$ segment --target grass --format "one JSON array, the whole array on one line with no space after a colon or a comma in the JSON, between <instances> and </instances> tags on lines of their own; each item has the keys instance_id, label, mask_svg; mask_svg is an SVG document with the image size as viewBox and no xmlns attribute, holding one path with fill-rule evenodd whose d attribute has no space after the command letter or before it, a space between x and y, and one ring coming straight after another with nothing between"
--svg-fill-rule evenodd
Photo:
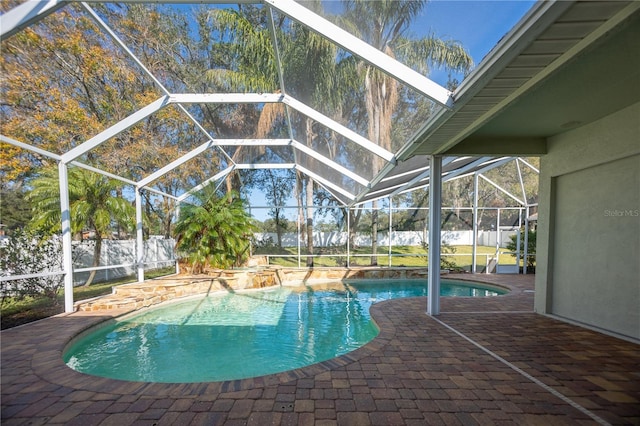
<instances>
[{"instance_id":1,"label":"grass","mask_svg":"<svg viewBox=\"0 0 640 426\"><path fill-rule=\"evenodd\" d=\"M55 304L50 298L42 297L27 296L23 298L15 298L9 297L5 298L2 304L0 319L0 328L4 329L13 327L38 320L64 312L64 295L61 289ZM74 301L84 300L104 295L111 294L114 286L135 282L136 276L130 276L106 282L96 283L86 287L82 286L74 287ZM176 271L174 267L169 267L145 272L145 278L149 279L170 274Z\"/></svg>"},{"instance_id":2,"label":"grass","mask_svg":"<svg viewBox=\"0 0 640 426\"><path fill-rule=\"evenodd\" d=\"M427 254L423 248L415 246L393 246L392 251L392 257L391 266L424 267L428 266ZM297 267L298 263L297 254L297 248L291 247L281 249L273 248L257 250L255 255L269 255L271 264L289 267ZM314 255L321 256L314 259L314 266L344 266L346 259L346 247L335 247L327 248L323 247L315 250ZM452 262L460 269L470 270L472 262L472 246L456 246L450 249L445 248L442 257ZM371 262L371 247L361 247L350 250L349 265L354 266L369 266ZM477 246L477 260L478 268L484 268L487 257L495 257L496 247L482 246ZM389 265L388 246L378 247L377 264L383 266ZM516 261L513 256L506 254L499 254L499 260L500 264L512 264ZM306 252L302 252L301 264L306 265Z\"/></svg>"}]
</instances>

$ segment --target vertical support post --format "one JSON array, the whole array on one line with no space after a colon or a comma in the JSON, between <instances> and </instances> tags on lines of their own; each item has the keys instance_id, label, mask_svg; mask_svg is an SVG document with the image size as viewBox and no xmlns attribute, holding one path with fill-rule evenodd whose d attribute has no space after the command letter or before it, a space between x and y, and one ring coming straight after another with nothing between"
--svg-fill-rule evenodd
<instances>
[{"instance_id":1,"label":"vertical support post","mask_svg":"<svg viewBox=\"0 0 640 426\"><path fill-rule=\"evenodd\" d=\"M429 208L429 249L428 260L429 264L428 271L428 298L427 315L438 315L440 312L440 262L441 240L441 215L442 199L441 195L442 185L442 156L431 155L429 158L430 162Z\"/></svg>"},{"instance_id":2,"label":"vertical support post","mask_svg":"<svg viewBox=\"0 0 640 426\"><path fill-rule=\"evenodd\" d=\"M135 190L136 222L136 253L137 275L138 282L144 282L144 248L143 231L142 208L141 188L136 187Z\"/></svg>"},{"instance_id":3,"label":"vertical support post","mask_svg":"<svg viewBox=\"0 0 640 426\"><path fill-rule=\"evenodd\" d=\"M528 249L528 244L529 222L529 206L526 206L524 233L524 243L523 266L523 274L526 275L527 273Z\"/></svg>"},{"instance_id":4,"label":"vertical support post","mask_svg":"<svg viewBox=\"0 0 640 426\"><path fill-rule=\"evenodd\" d=\"M111 250L110 244L104 244L105 248L106 248L105 253L106 260L105 263L106 265L110 265L110 248ZM108 269L105 269L105 280L108 281L109 281L110 277L109 276L110 268L106 268Z\"/></svg>"},{"instance_id":5,"label":"vertical support post","mask_svg":"<svg viewBox=\"0 0 640 426\"><path fill-rule=\"evenodd\" d=\"M518 209L519 214L518 223L518 227L516 241L516 261L518 273L519 275L519 271L521 256L521 235L520 235L522 223L522 208Z\"/></svg>"},{"instance_id":6,"label":"vertical support post","mask_svg":"<svg viewBox=\"0 0 640 426\"><path fill-rule=\"evenodd\" d=\"M300 242L301 236L301 222L302 218L300 214L298 215L297 226L297 256L298 268L302 267L301 266L301 240ZM300 209L300 206L297 207Z\"/></svg>"},{"instance_id":7,"label":"vertical support post","mask_svg":"<svg viewBox=\"0 0 640 426\"><path fill-rule=\"evenodd\" d=\"M496 272L497 272L499 261L499 257L500 241L501 237L500 232L500 223L501 209L499 208L497 209L496 230L496 250L495 254L496 260Z\"/></svg>"},{"instance_id":8,"label":"vertical support post","mask_svg":"<svg viewBox=\"0 0 640 426\"><path fill-rule=\"evenodd\" d=\"M180 273L179 258L177 253L175 249L174 248L173 255L175 263L175 273L178 274ZM176 222L179 220L180 216L180 203L178 202L176 206L175 214Z\"/></svg>"},{"instance_id":9,"label":"vertical support post","mask_svg":"<svg viewBox=\"0 0 640 426\"><path fill-rule=\"evenodd\" d=\"M388 221L389 219L388 234L389 241L388 248L388 267L392 267L392 199L393 198L389 197L389 208Z\"/></svg>"},{"instance_id":10,"label":"vertical support post","mask_svg":"<svg viewBox=\"0 0 640 426\"><path fill-rule=\"evenodd\" d=\"M351 207L347 207L346 211L347 217L347 252L346 267L349 268L350 266L350 237L351 233L350 230L350 215Z\"/></svg>"},{"instance_id":11,"label":"vertical support post","mask_svg":"<svg viewBox=\"0 0 640 426\"><path fill-rule=\"evenodd\" d=\"M64 280L64 290L65 312L70 313L74 311L73 282L72 238L70 216L70 201L68 189L68 170L65 163L59 161L58 166L61 217L62 241Z\"/></svg>"},{"instance_id":12,"label":"vertical support post","mask_svg":"<svg viewBox=\"0 0 640 426\"><path fill-rule=\"evenodd\" d=\"M478 220L477 216L478 212L478 186L479 182L478 175L477 171L474 175L474 183L473 206L473 210L472 214L473 218L473 225L472 236L473 240L472 249L472 273L477 273L477 252L478 230Z\"/></svg>"}]
</instances>

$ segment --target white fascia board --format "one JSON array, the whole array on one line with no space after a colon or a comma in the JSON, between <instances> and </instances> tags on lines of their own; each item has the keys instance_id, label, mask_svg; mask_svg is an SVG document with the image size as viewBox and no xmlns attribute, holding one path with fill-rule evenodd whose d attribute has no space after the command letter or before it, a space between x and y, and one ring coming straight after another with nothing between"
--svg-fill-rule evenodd
<instances>
[{"instance_id":1,"label":"white fascia board","mask_svg":"<svg viewBox=\"0 0 640 426\"><path fill-rule=\"evenodd\" d=\"M207 186L213 182L223 178L234 170L236 166L230 166L204 181L200 184L192 188L188 191L176 198L179 203L183 201L194 193Z\"/></svg>"},{"instance_id":2,"label":"white fascia board","mask_svg":"<svg viewBox=\"0 0 640 426\"><path fill-rule=\"evenodd\" d=\"M282 102L284 95L276 93L275 94L267 93L258 94L252 93L223 93L201 94L174 94L170 95L169 100L170 103L186 104L203 104L207 103L230 104L242 104L251 103L255 104L268 103L273 103Z\"/></svg>"},{"instance_id":3,"label":"white fascia board","mask_svg":"<svg viewBox=\"0 0 640 426\"><path fill-rule=\"evenodd\" d=\"M5 136L0 134L0 141L21 148L25 150L30 151L55 160L60 162L63 158L59 155L31 145L27 144Z\"/></svg>"},{"instance_id":4,"label":"white fascia board","mask_svg":"<svg viewBox=\"0 0 640 426\"><path fill-rule=\"evenodd\" d=\"M62 155L62 161L67 164L103 143L112 137L120 133L161 109L168 104L169 96L162 96L157 100L127 117L119 122L79 145Z\"/></svg>"},{"instance_id":5,"label":"white fascia board","mask_svg":"<svg viewBox=\"0 0 640 426\"><path fill-rule=\"evenodd\" d=\"M143 188L160 177L186 162L200 154L213 146L212 141L207 142L202 144L196 148L184 155L161 168L155 172L151 174L145 178L141 179L137 184L138 188Z\"/></svg>"},{"instance_id":6,"label":"white fascia board","mask_svg":"<svg viewBox=\"0 0 640 426\"><path fill-rule=\"evenodd\" d=\"M359 183L364 186L368 186L369 182L368 180L342 166L334 161L327 158L323 155L310 148L303 144L293 139L292 144L294 148L299 150L337 171L346 176Z\"/></svg>"},{"instance_id":7,"label":"white fascia board","mask_svg":"<svg viewBox=\"0 0 640 426\"><path fill-rule=\"evenodd\" d=\"M292 0L262 0L267 4L319 34L366 61L375 67L389 74L394 78L433 100L443 106L449 108L453 106L453 99L450 91L372 46L301 5Z\"/></svg>"},{"instance_id":8,"label":"white fascia board","mask_svg":"<svg viewBox=\"0 0 640 426\"><path fill-rule=\"evenodd\" d=\"M0 38L5 39L11 36L25 28L35 23L64 6L69 1L53 0L29 0L0 15Z\"/></svg>"},{"instance_id":9,"label":"white fascia board","mask_svg":"<svg viewBox=\"0 0 640 426\"><path fill-rule=\"evenodd\" d=\"M296 165L295 169L307 175L329 190L329 192L336 192L352 200L356 197L349 192L338 186L330 182L313 172L300 165Z\"/></svg>"},{"instance_id":10,"label":"white fascia board","mask_svg":"<svg viewBox=\"0 0 640 426\"><path fill-rule=\"evenodd\" d=\"M539 35L541 31L545 30L558 20L575 2L571 1L557 1L542 1L535 4L532 10L512 32L503 38L503 42L493 51L488 54L485 60L486 66L481 62L477 75L474 71L470 76L467 83L466 79L457 90L455 97L458 102L463 98L470 98L481 89L475 90L476 86L484 87L487 83L489 78L492 78L506 66L503 62L507 59L512 60L509 55L521 52ZM559 69L605 35L626 18L640 9L640 1L631 1L628 5L592 32L584 37L534 76L528 80L462 130L459 134L451 137L449 143L441 148L439 152L443 152L466 137L492 118L496 116L509 105ZM491 70L498 68L495 72Z\"/></svg>"},{"instance_id":11,"label":"white fascia board","mask_svg":"<svg viewBox=\"0 0 640 426\"><path fill-rule=\"evenodd\" d=\"M378 156L389 162L394 162L394 155L390 152L337 122L319 112L294 98L288 95L285 95L283 102L304 115L320 123L350 140L354 142Z\"/></svg>"}]
</instances>

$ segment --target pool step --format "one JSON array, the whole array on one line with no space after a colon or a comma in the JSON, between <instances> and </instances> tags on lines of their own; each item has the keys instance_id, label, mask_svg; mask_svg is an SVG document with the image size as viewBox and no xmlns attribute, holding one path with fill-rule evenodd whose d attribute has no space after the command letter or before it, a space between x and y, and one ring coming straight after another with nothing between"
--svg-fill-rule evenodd
<instances>
[{"instance_id":1,"label":"pool step","mask_svg":"<svg viewBox=\"0 0 640 426\"><path fill-rule=\"evenodd\" d=\"M160 279L147 281L143 283L135 283L122 285L114 288L114 294L85 301L78 302L75 307L77 311L92 311L118 309L128 309L133 310L157 304L175 298L206 293L223 289L231 284L228 278L206 278L186 280L166 280Z\"/></svg>"},{"instance_id":2,"label":"pool step","mask_svg":"<svg viewBox=\"0 0 640 426\"><path fill-rule=\"evenodd\" d=\"M214 277L209 275L198 277L191 277L187 279L161 278L138 283L125 284L114 288L114 294L75 303L75 311L93 311L118 309L135 310L154 305L172 299L223 290L229 291L247 288L260 288L277 285L279 281L274 270L257 273L253 271L222 271Z\"/></svg>"}]
</instances>

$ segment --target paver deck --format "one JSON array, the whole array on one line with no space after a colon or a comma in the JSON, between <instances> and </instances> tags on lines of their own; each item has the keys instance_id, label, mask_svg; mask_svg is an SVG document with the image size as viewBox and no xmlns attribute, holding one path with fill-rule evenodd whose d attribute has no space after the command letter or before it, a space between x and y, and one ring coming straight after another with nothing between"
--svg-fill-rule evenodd
<instances>
[{"instance_id":1,"label":"paver deck","mask_svg":"<svg viewBox=\"0 0 640 426\"><path fill-rule=\"evenodd\" d=\"M432 318L425 314L426 298L395 299L374 305L371 313L381 329L380 335L367 345L347 355L309 367L280 374L228 382L173 384L129 382L94 377L73 371L62 362L62 351L71 338L81 331L121 312L81 312L58 316L1 332L2 425L39 424L91 425L261 425L276 424L307 425L361 425L586 424L640 424L640 345L533 313L533 275L466 275L459 277L509 286L510 295L488 298L442 298L442 314Z\"/></svg>"}]
</instances>

